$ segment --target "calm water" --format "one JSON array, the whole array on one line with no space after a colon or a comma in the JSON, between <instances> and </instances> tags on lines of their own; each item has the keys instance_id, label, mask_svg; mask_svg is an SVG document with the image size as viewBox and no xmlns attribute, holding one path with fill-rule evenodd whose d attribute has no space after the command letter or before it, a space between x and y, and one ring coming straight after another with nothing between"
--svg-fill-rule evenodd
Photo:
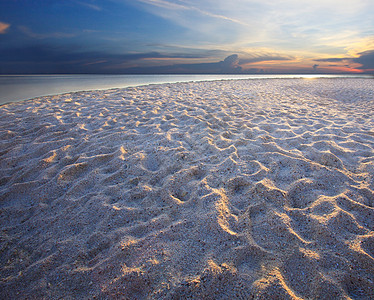
<instances>
[{"instance_id":1,"label":"calm water","mask_svg":"<svg viewBox=\"0 0 374 300\"><path fill-rule=\"evenodd\" d=\"M0 105L9 102L15 102L42 96L89 90L98 90L114 88L123 88L127 87L160 83L170 83L192 81L220 80L241 79L276 78L305 78L316 77L320 78L325 77L361 77L365 78L369 76L360 75L356 76L336 75L0 75Z\"/></svg>"}]
</instances>

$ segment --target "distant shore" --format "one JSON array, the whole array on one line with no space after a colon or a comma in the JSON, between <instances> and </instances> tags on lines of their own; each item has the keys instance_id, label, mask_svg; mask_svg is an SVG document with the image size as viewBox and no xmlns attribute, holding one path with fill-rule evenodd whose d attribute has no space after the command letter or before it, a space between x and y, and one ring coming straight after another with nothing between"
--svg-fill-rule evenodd
<instances>
[{"instance_id":1,"label":"distant shore","mask_svg":"<svg viewBox=\"0 0 374 300\"><path fill-rule=\"evenodd\" d=\"M374 294L374 88L372 81L359 78L336 78L332 79L262 79L176 83L70 93L43 97L0 106L0 233L0 299L179 299L373 299Z\"/></svg>"}]
</instances>

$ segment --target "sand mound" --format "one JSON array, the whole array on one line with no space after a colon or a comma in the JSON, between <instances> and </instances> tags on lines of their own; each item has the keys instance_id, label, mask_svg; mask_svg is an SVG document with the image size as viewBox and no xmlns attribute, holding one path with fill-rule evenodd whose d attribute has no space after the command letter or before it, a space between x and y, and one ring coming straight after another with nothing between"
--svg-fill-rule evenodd
<instances>
[{"instance_id":1,"label":"sand mound","mask_svg":"<svg viewBox=\"0 0 374 300\"><path fill-rule=\"evenodd\" d=\"M42 98L0 107L0 210L1 239L0 250L0 299L60 298L141 299L234 299L374 299L374 86L369 79L276 80L272 79L168 84L118 90L73 93Z\"/></svg>"}]
</instances>

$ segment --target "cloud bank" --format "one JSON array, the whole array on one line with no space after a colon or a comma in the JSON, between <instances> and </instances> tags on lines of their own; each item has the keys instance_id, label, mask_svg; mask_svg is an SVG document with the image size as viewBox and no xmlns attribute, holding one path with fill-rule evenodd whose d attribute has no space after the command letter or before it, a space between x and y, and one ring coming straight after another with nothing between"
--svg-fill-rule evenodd
<instances>
[{"instance_id":1,"label":"cloud bank","mask_svg":"<svg viewBox=\"0 0 374 300\"><path fill-rule=\"evenodd\" d=\"M313 61L322 62L342 62L347 60L351 60L353 58L328 58L324 59L316 59Z\"/></svg>"},{"instance_id":2,"label":"cloud bank","mask_svg":"<svg viewBox=\"0 0 374 300\"><path fill-rule=\"evenodd\" d=\"M314 61L319 62L342 63L352 63L357 63L362 65L356 68L358 69L370 72L374 71L374 50L369 50L362 52L358 53L359 56L355 58L354 57L334 58L314 59ZM336 65L328 65L331 66L338 66ZM347 66L349 65L344 65Z\"/></svg>"},{"instance_id":3,"label":"cloud bank","mask_svg":"<svg viewBox=\"0 0 374 300\"><path fill-rule=\"evenodd\" d=\"M74 50L70 47L59 47L48 45L39 44L25 47L11 48L0 50L0 73L4 74L35 73L71 73L114 74L235 74L256 73L260 72L260 67L251 67L251 63L285 60L290 58L280 56L260 55L254 55L241 59L238 54L233 54L220 61L216 61L210 62L217 53L211 51L195 50L188 53L161 53L156 51L139 53L130 53L114 54L97 51L87 52L78 47ZM174 61L182 61L187 63L171 63ZM199 61L196 63L191 63L194 61ZM214 56L210 56L213 52Z\"/></svg>"},{"instance_id":4,"label":"cloud bank","mask_svg":"<svg viewBox=\"0 0 374 300\"><path fill-rule=\"evenodd\" d=\"M366 69L374 71L374 50L370 50L368 51L367 51L360 53L359 52L360 56L361 57L355 58L352 60L357 63L362 64L362 68L361 66L360 69Z\"/></svg>"}]
</instances>

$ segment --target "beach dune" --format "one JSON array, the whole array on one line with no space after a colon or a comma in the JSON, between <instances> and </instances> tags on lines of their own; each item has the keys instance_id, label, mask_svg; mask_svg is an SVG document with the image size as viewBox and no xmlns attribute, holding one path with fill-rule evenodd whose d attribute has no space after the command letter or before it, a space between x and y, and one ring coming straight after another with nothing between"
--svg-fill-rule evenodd
<instances>
[{"instance_id":1,"label":"beach dune","mask_svg":"<svg viewBox=\"0 0 374 300\"><path fill-rule=\"evenodd\" d=\"M374 85L371 79L336 78L332 79L270 79L180 83L74 93L45 97L0 106L0 298L5 299L278 299L374 299Z\"/></svg>"}]
</instances>

